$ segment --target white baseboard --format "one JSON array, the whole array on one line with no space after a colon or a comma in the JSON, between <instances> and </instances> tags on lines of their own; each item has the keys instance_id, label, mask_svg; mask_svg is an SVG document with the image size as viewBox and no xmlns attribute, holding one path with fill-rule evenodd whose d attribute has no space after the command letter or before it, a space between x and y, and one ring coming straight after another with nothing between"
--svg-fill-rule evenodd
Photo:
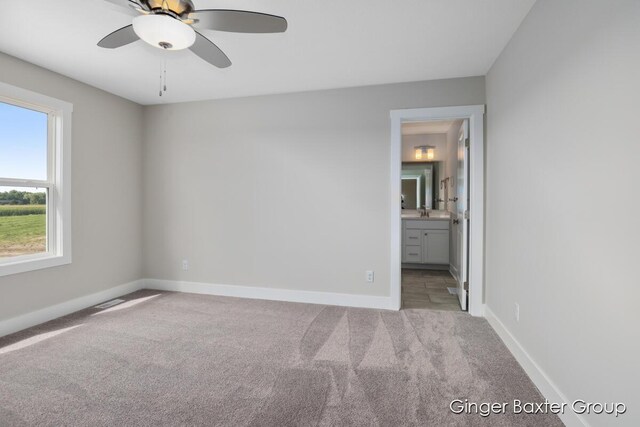
<instances>
[{"instance_id":1,"label":"white baseboard","mask_svg":"<svg viewBox=\"0 0 640 427\"><path fill-rule=\"evenodd\" d=\"M457 282L459 282L458 274L457 273L457 269L455 269L451 264L449 267L449 272L456 281Z\"/></svg>"},{"instance_id":2,"label":"white baseboard","mask_svg":"<svg viewBox=\"0 0 640 427\"><path fill-rule=\"evenodd\" d=\"M346 294L323 292L229 285L220 285L204 283L149 279L141 279L135 281L71 300L22 315L0 321L0 337L20 331L75 312L141 289L150 289L181 292L269 300L331 305L394 310L391 298L387 297Z\"/></svg>"},{"instance_id":3,"label":"white baseboard","mask_svg":"<svg viewBox=\"0 0 640 427\"><path fill-rule=\"evenodd\" d=\"M484 310L484 314L486 319L496 332L542 394L547 399L551 402L568 403L568 408L571 406L571 402L558 388L548 376L526 351L489 307L485 305ZM585 419L569 409L563 414L559 415L564 424L569 427L583 427L588 425Z\"/></svg>"},{"instance_id":4,"label":"white baseboard","mask_svg":"<svg viewBox=\"0 0 640 427\"><path fill-rule=\"evenodd\" d=\"M135 281L92 294L80 297L58 304L15 317L0 321L0 337L20 331L72 313L92 306L108 300L133 292L142 288L144 284L142 280Z\"/></svg>"},{"instance_id":5,"label":"white baseboard","mask_svg":"<svg viewBox=\"0 0 640 427\"><path fill-rule=\"evenodd\" d=\"M372 296L336 293L260 287L215 284L153 279L144 279L144 286L149 289L233 297L292 302L332 305L394 310L391 297Z\"/></svg>"}]
</instances>

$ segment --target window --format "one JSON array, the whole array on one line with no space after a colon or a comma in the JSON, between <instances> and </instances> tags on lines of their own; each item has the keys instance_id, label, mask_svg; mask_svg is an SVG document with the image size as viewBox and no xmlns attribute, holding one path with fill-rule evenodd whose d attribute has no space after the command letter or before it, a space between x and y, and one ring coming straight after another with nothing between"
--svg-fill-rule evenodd
<instances>
[{"instance_id":1,"label":"window","mask_svg":"<svg viewBox=\"0 0 640 427\"><path fill-rule=\"evenodd\" d=\"M0 276L71 263L70 178L70 136L72 107L69 103L8 85L0 83Z\"/></svg>"}]
</instances>

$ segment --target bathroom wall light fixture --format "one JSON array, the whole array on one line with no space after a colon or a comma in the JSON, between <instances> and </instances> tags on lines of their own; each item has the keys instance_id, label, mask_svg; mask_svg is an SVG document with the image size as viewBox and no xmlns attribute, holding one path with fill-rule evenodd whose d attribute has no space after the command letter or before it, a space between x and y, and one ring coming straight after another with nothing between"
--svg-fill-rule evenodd
<instances>
[{"instance_id":1,"label":"bathroom wall light fixture","mask_svg":"<svg viewBox=\"0 0 640 427\"><path fill-rule=\"evenodd\" d=\"M428 160L433 160L435 156L435 146L423 145L421 146L416 146L414 147L415 151L415 159L417 160L421 160L426 158Z\"/></svg>"}]
</instances>

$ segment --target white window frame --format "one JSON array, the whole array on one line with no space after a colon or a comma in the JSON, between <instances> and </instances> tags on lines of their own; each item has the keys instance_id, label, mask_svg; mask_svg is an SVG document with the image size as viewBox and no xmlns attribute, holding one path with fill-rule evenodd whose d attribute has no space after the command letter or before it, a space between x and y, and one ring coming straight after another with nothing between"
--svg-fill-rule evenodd
<instances>
[{"instance_id":1,"label":"white window frame","mask_svg":"<svg viewBox=\"0 0 640 427\"><path fill-rule=\"evenodd\" d=\"M36 254L24 255L0 259L0 276L4 276L68 264L72 262L71 242L71 141L73 104L24 89L0 82L0 102L41 112L48 115L47 168L47 180L14 179L0 176L0 186L19 187L35 187L47 189L47 252Z\"/></svg>"}]
</instances>

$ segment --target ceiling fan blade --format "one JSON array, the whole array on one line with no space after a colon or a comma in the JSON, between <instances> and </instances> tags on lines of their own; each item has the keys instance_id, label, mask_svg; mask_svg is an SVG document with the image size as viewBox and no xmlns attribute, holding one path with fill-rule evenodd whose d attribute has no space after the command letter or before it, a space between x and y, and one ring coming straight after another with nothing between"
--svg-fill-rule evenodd
<instances>
[{"instance_id":1,"label":"ceiling fan blade","mask_svg":"<svg viewBox=\"0 0 640 427\"><path fill-rule=\"evenodd\" d=\"M244 33L276 33L285 32L288 26L286 19L282 17L268 14L248 11L234 10L213 9L211 10L198 10L189 14L189 18L199 20L193 25L199 28L220 31Z\"/></svg>"},{"instance_id":2,"label":"ceiling fan blade","mask_svg":"<svg viewBox=\"0 0 640 427\"><path fill-rule=\"evenodd\" d=\"M231 62L224 52L206 37L196 31L196 41L189 49L204 60L219 68L226 68L230 66Z\"/></svg>"},{"instance_id":3,"label":"ceiling fan blade","mask_svg":"<svg viewBox=\"0 0 640 427\"><path fill-rule=\"evenodd\" d=\"M117 30L111 33L102 39L98 42L98 46L104 48L112 49L120 47L131 43L139 40L139 38L134 31L132 25L128 25Z\"/></svg>"},{"instance_id":4,"label":"ceiling fan blade","mask_svg":"<svg viewBox=\"0 0 640 427\"><path fill-rule=\"evenodd\" d=\"M128 13L133 16L137 16L139 12L148 12L148 8L146 4L137 0L103 0L109 3L120 7L122 8L117 10Z\"/></svg>"}]
</instances>

